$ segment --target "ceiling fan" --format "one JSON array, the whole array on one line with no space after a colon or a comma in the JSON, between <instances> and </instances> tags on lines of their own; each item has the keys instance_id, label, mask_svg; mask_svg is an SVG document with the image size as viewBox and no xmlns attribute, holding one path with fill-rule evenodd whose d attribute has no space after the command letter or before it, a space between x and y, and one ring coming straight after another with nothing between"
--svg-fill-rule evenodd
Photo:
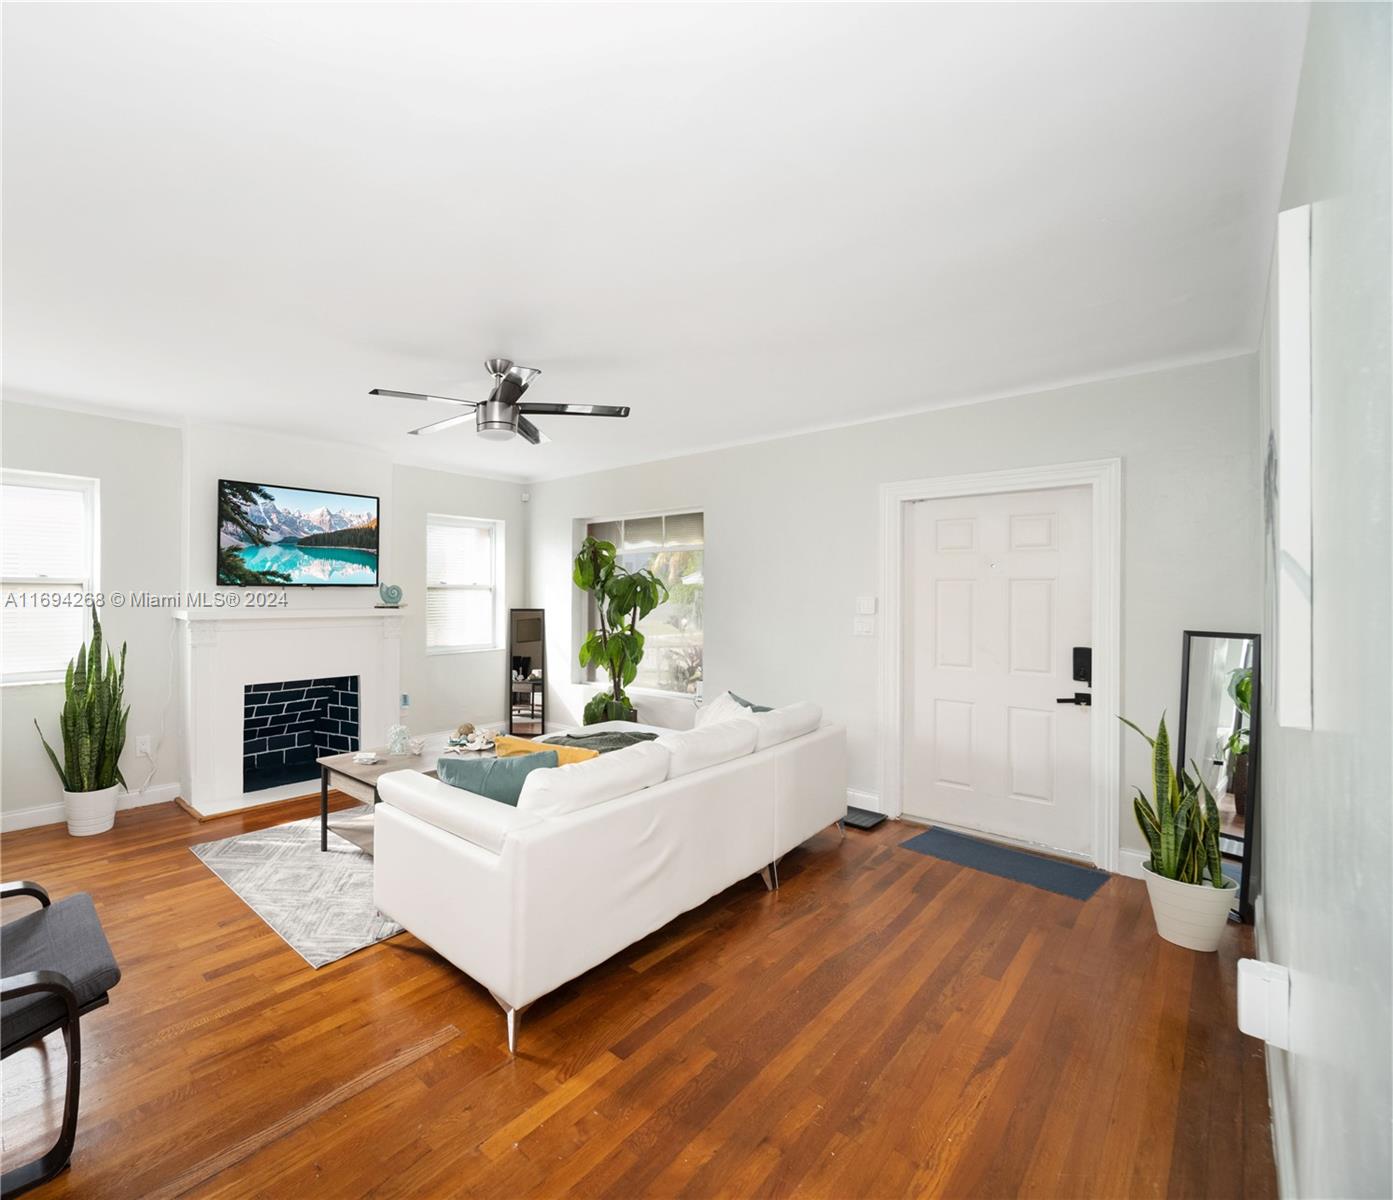
<instances>
[{"instance_id":1,"label":"ceiling fan","mask_svg":"<svg viewBox=\"0 0 1393 1200\"><path fill-rule=\"evenodd\" d=\"M470 420L475 422L477 433L483 438L500 441L519 435L535 445L550 440L530 421L529 416L573 415L627 418L630 412L629 406L522 403L521 398L541 370L517 366L505 357L485 360L484 367L494 379L493 389L485 401L470 401L436 395L377 388L370 390L371 395L431 401L459 406L468 410L410 431L414 435L437 433Z\"/></svg>"}]
</instances>

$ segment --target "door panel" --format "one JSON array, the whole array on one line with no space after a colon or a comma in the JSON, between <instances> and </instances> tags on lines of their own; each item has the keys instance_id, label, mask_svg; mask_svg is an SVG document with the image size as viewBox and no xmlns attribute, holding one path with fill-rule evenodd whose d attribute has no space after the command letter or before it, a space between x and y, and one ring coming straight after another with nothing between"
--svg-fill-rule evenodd
<instances>
[{"instance_id":1,"label":"door panel","mask_svg":"<svg viewBox=\"0 0 1393 1200\"><path fill-rule=\"evenodd\" d=\"M1090 787L1091 709L1055 703L1085 686L1072 681L1072 649L1091 641L1091 493L1086 487L916 502L909 509L905 539L906 568L904 810L910 816L1036 844L1086 857L1092 852Z\"/></svg>"}]
</instances>

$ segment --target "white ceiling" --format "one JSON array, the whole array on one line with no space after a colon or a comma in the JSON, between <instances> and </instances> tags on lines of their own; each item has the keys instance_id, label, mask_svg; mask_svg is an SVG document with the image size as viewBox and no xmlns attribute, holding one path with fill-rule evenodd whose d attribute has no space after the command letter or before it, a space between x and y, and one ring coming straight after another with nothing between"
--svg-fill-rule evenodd
<instances>
[{"instance_id":1,"label":"white ceiling","mask_svg":"<svg viewBox=\"0 0 1393 1200\"><path fill-rule=\"evenodd\" d=\"M243 424L376 446L400 459L541 479L1055 383L1251 349L1255 344L1306 19L1304 5L801 6L27 5L4 9L4 369L7 390L68 402ZM539 420L552 445L486 444L467 428L420 440L403 432L443 414L435 406L367 397L373 386L482 398L490 354L544 369L529 399L633 406L629 421Z\"/></svg>"}]
</instances>

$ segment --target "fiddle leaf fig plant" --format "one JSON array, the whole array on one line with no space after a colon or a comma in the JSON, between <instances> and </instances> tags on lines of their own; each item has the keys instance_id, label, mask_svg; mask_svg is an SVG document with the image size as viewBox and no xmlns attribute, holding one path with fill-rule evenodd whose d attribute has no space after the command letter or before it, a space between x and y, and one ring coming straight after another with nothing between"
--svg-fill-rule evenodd
<instances>
[{"instance_id":1,"label":"fiddle leaf fig plant","mask_svg":"<svg viewBox=\"0 0 1393 1200\"><path fill-rule=\"evenodd\" d=\"M644 649L644 638L637 624L667 598L667 587L649 569L629 570L618 561L614 544L586 536L574 561L573 582L592 597L599 627L590 630L579 648L580 665L604 671L610 677L607 689L597 693L585 706L583 718L586 725L608 720L632 720L636 713L625 690L635 680Z\"/></svg>"},{"instance_id":2,"label":"fiddle leaf fig plant","mask_svg":"<svg viewBox=\"0 0 1393 1200\"><path fill-rule=\"evenodd\" d=\"M1152 750L1154 798L1150 799L1138 788L1134 803L1135 816L1151 850L1149 865L1152 873L1181 882L1202 886L1207 872L1209 884L1218 889L1229 885L1222 871L1219 843L1220 817L1216 801L1195 766L1195 777L1171 765L1169 737L1163 715L1154 738L1124 716L1118 719L1146 739Z\"/></svg>"}]
</instances>

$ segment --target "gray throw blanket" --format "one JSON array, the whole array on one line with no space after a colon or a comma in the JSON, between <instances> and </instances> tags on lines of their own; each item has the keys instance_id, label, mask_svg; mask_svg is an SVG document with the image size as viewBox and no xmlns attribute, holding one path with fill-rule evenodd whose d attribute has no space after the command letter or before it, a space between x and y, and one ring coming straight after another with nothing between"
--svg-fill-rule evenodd
<instances>
[{"instance_id":1,"label":"gray throw blanket","mask_svg":"<svg viewBox=\"0 0 1393 1200\"><path fill-rule=\"evenodd\" d=\"M575 747L595 750L602 754L642 742L654 740L658 735L651 732L604 731L592 734L572 735L551 738L547 740L546 745Z\"/></svg>"}]
</instances>

